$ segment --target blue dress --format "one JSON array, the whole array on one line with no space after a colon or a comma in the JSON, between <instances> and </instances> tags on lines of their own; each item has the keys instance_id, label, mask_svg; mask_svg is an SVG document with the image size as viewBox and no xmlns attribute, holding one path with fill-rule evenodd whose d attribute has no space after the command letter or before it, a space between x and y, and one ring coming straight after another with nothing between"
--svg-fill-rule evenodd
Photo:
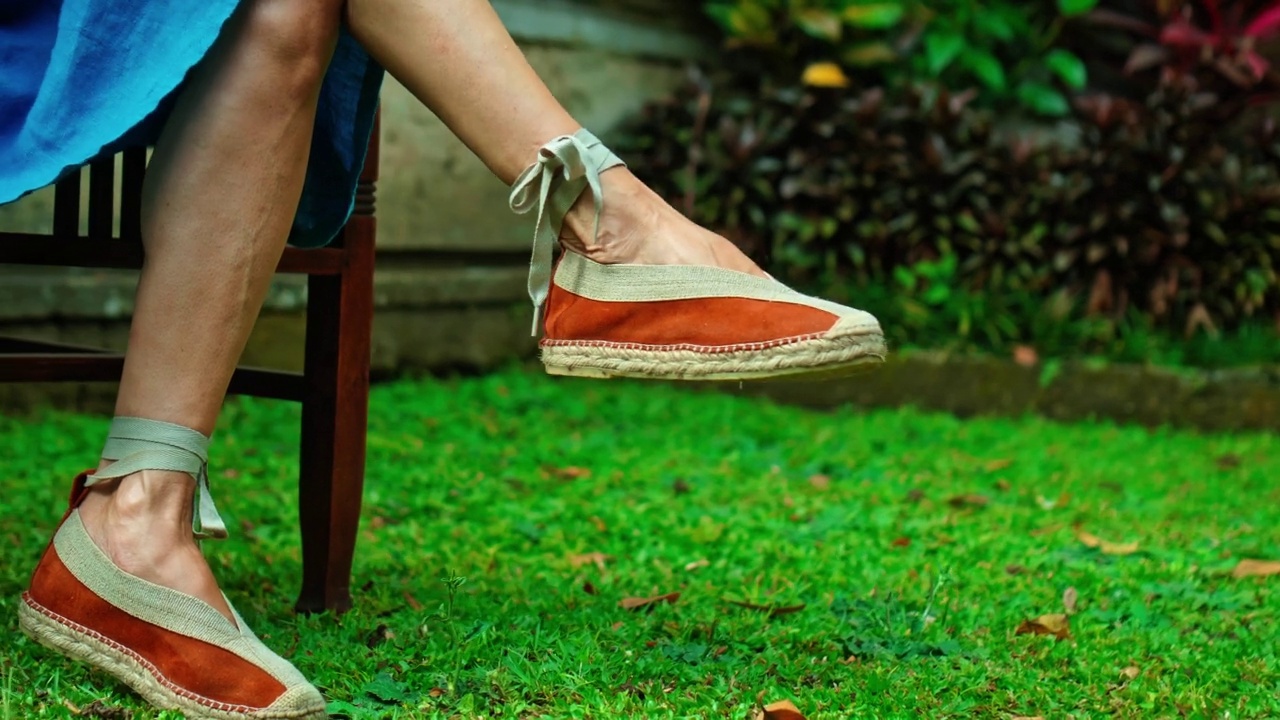
<instances>
[{"instance_id":1,"label":"blue dress","mask_svg":"<svg viewBox=\"0 0 1280 720\"><path fill-rule=\"evenodd\" d=\"M131 146L153 145L190 70L206 55L240 0L0 0L0 205L48 185L89 162ZM322 87L303 195L289 241L300 248L321 246L331 241L353 210L354 193L373 123L383 71L344 29Z\"/></svg>"}]
</instances>

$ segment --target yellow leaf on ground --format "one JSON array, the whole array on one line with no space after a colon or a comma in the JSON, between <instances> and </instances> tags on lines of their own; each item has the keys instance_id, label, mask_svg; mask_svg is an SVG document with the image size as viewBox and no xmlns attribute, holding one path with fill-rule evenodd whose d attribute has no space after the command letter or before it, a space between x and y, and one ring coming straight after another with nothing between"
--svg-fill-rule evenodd
<instances>
[{"instance_id":1,"label":"yellow leaf on ground","mask_svg":"<svg viewBox=\"0 0 1280 720\"><path fill-rule=\"evenodd\" d=\"M1063 640L1070 636L1068 615L1062 614L1047 614L1031 620L1023 621L1015 630L1016 635L1030 634L1039 635L1051 635Z\"/></svg>"},{"instance_id":2,"label":"yellow leaf on ground","mask_svg":"<svg viewBox=\"0 0 1280 720\"><path fill-rule=\"evenodd\" d=\"M606 562L613 560L613 557L599 552L584 553L586 554L573 555L569 557L569 561L572 566L576 568L589 564L593 564L603 570Z\"/></svg>"},{"instance_id":3,"label":"yellow leaf on ground","mask_svg":"<svg viewBox=\"0 0 1280 720\"><path fill-rule=\"evenodd\" d=\"M820 62L809 65L804 71L802 77L802 84L813 87L842 88L849 86L849 80L839 65L831 62Z\"/></svg>"},{"instance_id":4,"label":"yellow leaf on ground","mask_svg":"<svg viewBox=\"0 0 1280 720\"><path fill-rule=\"evenodd\" d=\"M998 459L988 462L985 466L985 470L988 472L997 472L1009 468L1013 463L1013 459Z\"/></svg>"},{"instance_id":5,"label":"yellow leaf on ground","mask_svg":"<svg viewBox=\"0 0 1280 720\"><path fill-rule=\"evenodd\" d=\"M1080 542L1087 547L1099 549L1104 554L1121 556L1133 554L1139 550L1138 542L1120 543L1104 540L1097 536L1077 528L1075 533Z\"/></svg>"},{"instance_id":6,"label":"yellow leaf on ground","mask_svg":"<svg viewBox=\"0 0 1280 720\"><path fill-rule=\"evenodd\" d=\"M1280 574L1280 561L1271 561L1252 559L1242 559L1232 571L1232 577L1237 578L1250 577L1257 576L1262 577Z\"/></svg>"},{"instance_id":7,"label":"yellow leaf on ground","mask_svg":"<svg viewBox=\"0 0 1280 720\"><path fill-rule=\"evenodd\" d=\"M1128 666L1121 671L1121 676L1126 680L1132 680L1138 677L1140 670L1137 666Z\"/></svg>"}]
</instances>

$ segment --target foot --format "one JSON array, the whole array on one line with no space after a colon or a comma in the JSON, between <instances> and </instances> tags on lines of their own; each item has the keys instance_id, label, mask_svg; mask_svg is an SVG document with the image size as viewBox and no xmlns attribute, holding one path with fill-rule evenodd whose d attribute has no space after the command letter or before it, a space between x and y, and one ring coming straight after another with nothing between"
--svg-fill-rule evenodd
<instances>
[{"instance_id":1,"label":"foot","mask_svg":"<svg viewBox=\"0 0 1280 720\"><path fill-rule=\"evenodd\" d=\"M234 623L234 618L192 533L192 501L195 483L189 475L179 472L145 470L121 479L93 487L79 508L81 519L91 539L121 570L145 580L201 599Z\"/></svg>"},{"instance_id":2,"label":"foot","mask_svg":"<svg viewBox=\"0 0 1280 720\"><path fill-rule=\"evenodd\" d=\"M542 360L549 373L564 375L729 381L842 375L884 359L886 347L879 321L864 311L804 295L772 279L728 241L689 222L636 179L594 135L582 129L572 136L557 137L541 149L537 163L528 167L513 186L510 205L517 214L538 210L529 280L530 296L536 308L534 334L539 334ZM551 262L552 237L543 228L558 228L566 252L557 265ZM594 191L601 194L598 213Z\"/></svg>"},{"instance_id":3,"label":"foot","mask_svg":"<svg viewBox=\"0 0 1280 720\"><path fill-rule=\"evenodd\" d=\"M690 265L710 266L765 277L769 276L730 241L693 223L641 182L626 167L618 167L600 174L605 200L599 223L599 233L595 236L595 206L590 190L585 191L566 216L560 241L566 248L601 264Z\"/></svg>"}]
</instances>

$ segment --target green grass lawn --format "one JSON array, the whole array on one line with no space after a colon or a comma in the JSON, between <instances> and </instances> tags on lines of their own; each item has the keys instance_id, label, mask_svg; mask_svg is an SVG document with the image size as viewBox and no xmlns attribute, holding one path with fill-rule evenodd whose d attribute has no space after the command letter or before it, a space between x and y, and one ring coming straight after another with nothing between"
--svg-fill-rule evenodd
<instances>
[{"instance_id":1,"label":"green grass lawn","mask_svg":"<svg viewBox=\"0 0 1280 720\"><path fill-rule=\"evenodd\" d=\"M234 538L206 549L227 593L267 643L291 658L332 700L331 711L352 717L749 718L757 704L789 699L812 718L1077 717L1280 718L1280 576L1232 577L1240 559L1280 560L1280 438L1267 435L1208 436L1097 424L1063 425L1035 420L962 420L907 410L818 414L725 395L688 393L654 385L554 380L513 370L475 380L403 382L379 387L373 398L365 512L355 569L356 610L343 616L295 617L290 610L300 574L294 515L298 410L281 402L231 403L215 438L213 484ZM95 460L107 419L53 413L37 419L1 420L0 603L5 648L0 663L0 718L173 716L146 710L125 687L50 654L18 634L14 603L61 512L70 477ZM1016 632L1041 616L1067 613L1065 636ZM630 610L619 603L669 593L679 598Z\"/></svg>"}]
</instances>

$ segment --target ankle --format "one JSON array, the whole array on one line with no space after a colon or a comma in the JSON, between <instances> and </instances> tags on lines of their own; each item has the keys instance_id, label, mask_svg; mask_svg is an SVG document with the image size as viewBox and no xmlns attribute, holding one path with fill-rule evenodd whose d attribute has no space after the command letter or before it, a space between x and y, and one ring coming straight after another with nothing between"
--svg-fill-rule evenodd
<instances>
[{"instance_id":1,"label":"ankle","mask_svg":"<svg viewBox=\"0 0 1280 720\"><path fill-rule=\"evenodd\" d=\"M627 169L618 168L601 175L604 202L597 232L595 199L589 189L582 194L565 217L561 240L566 247L597 262L606 263L630 262L637 251L635 240L649 234L647 230L659 224L663 205L654 194Z\"/></svg>"},{"instance_id":2,"label":"ankle","mask_svg":"<svg viewBox=\"0 0 1280 720\"><path fill-rule=\"evenodd\" d=\"M195 482L187 473L166 471L144 470L94 487L84 502L91 508L106 511L113 520L129 522L148 521L166 521L189 526L191 517Z\"/></svg>"}]
</instances>

